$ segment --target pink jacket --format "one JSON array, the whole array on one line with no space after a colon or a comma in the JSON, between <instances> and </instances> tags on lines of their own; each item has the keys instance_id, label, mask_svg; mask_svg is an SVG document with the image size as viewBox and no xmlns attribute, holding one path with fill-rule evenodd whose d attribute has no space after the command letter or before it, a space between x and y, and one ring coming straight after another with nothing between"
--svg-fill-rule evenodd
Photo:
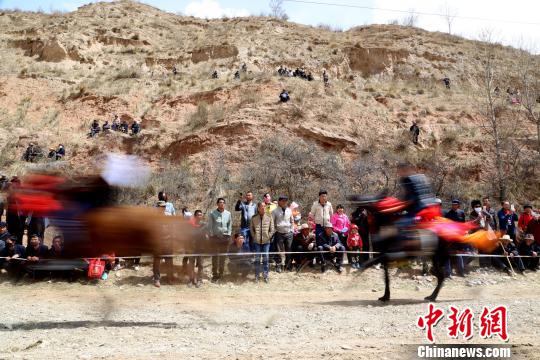
<instances>
[{"instance_id":1,"label":"pink jacket","mask_svg":"<svg viewBox=\"0 0 540 360\"><path fill-rule=\"evenodd\" d=\"M344 233L342 234L347 235L349 230L350 230L351 224L347 215L343 213L342 215L337 214L339 213L335 213L331 216L330 221L331 223L335 232L340 233Z\"/></svg>"}]
</instances>

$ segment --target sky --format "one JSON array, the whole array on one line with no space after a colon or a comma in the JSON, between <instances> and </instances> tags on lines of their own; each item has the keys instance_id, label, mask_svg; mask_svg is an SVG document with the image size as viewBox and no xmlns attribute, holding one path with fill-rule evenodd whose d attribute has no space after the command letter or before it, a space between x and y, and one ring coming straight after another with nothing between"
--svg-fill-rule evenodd
<instances>
[{"instance_id":1,"label":"sky","mask_svg":"<svg viewBox=\"0 0 540 360\"><path fill-rule=\"evenodd\" d=\"M320 2L341 5L337 6L304 3L285 0L283 6L291 21L311 25L327 24L334 28L345 30L355 26L375 23L384 24L394 20L400 22L414 10L417 14L417 26L432 31L448 31L448 24L443 16L426 14L442 14L449 13L455 15L451 29L453 34L460 35L470 39L479 39L481 31L489 30L493 35L493 40L504 44L527 48L536 53L540 52L540 0L518 0L515 5L511 2L500 0L305 0L309 2ZM269 0L141 0L143 2L169 12L207 18L258 15L269 12ZM41 10L46 12L55 11L75 11L77 7L92 2L89 0L0 0L0 9ZM353 6L361 6L367 8L357 8ZM353 7L341 6L348 5Z\"/></svg>"}]
</instances>

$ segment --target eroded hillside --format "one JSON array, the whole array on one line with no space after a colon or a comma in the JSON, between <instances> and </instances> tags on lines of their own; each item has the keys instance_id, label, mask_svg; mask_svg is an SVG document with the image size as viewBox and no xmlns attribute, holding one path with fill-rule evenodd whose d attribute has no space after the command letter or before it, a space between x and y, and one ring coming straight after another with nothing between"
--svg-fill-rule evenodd
<instances>
[{"instance_id":1,"label":"eroded hillside","mask_svg":"<svg viewBox=\"0 0 540 360\"><path fill-rule=\"evenodd\" d=\"M157 171L176 169L189 181L181 185L169 184L173 192L189 192L184 201L200 204L208 194L220 192L233 197L237 187L269 188L303 198L310 188L324 186L343 193L350 191L373 191L384 186L393 186L392 164L406 157L433 175L441 197L463 193L463 197L492 192L491 170L493 154L481 118L482 44L454 36L398 26L385 25L358 27L342 33L261 17L206 20L173 15L140 3L122 2L89 4L72 13L51 15L19 12L0 12L0 111L3 171L13 175L27 170L19 158L30 140L45 148L61 142L67 147L68 168L88 172L99 155L113 150L137 154L148 160ZM538 160L534 150L536 133L533 123L522 121L510 137L527 159L533 178L511 192L512 197L538 196ZM112 120L113 113L128 121L141 120L143 132L137 137L114 133L89 140L86 136L91 119ZM496 46L498 66L508 69L509 77L498 85L503 91L512 85L511 69L527 54L511 48ZM314 75L314 81L278 76L276 70L281 65L294 69L299 66ZM414 119L421 127L420 145L414 146L408 138L408 129ZM277 96L283 88L290 91L292 102L280 104ZM303 177L299 184L279 178L295 167L292 176ZM283 149L296 146L304 158L289 156ZM452 80L452 89L446 90L440 81L447 76ZM330 86L325 87L322 81L323 68L329 73ZM233 75L245 62L247 69L237 80ZM334 168L334 170L300 169L311 165ZM276 170L264 172L252 170L265 165ZM286 172L271 160L286 162ZM218 70L219 79L210 78L213 71ZM509 122L520 118L509 112ZM267 162L261 162L261 152L266 152ZM174 66L179 74L171 74Z\"/></svg>"}]
</instances>

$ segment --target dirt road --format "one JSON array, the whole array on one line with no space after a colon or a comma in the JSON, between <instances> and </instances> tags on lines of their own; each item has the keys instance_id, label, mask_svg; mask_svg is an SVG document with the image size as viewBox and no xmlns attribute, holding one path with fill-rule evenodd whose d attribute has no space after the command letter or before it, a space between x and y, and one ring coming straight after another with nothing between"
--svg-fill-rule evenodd
<instances>
[{"instance_id":1,"label":"dirt road","mask_svg":"<svg viewBox=\"0 0 540 360\"><path fill-rule=\"evenodd\" d=\"M150 268L145 266L138 272L126 268L112 275L108 281L67 283L59 280L35 282L27 280L15 285L0 277L0 358L51 359L95 358L132 359L160 358L171 359L201 358L254 359L304 359L317 358L362 359L402 359L414 356L416 348L408 344L426 343L424 332L415 326L417 318L427 312L427 304L421 300L432 291L434 278L415 275L415 270L393 271L392 302L383 305L375 300L382 295L382 270L371 269L358 276L355 272L348 274L307 272L299 275L271 273L271 284L254 284L252 278L245 282L228 282L218 285L205 282L202 288L189 288L182 284L154 288L149 280ZM470 306L475 314L475 324L483 307L503 304L508 307L510 342L514 358L536 359L539 344L540 274L534 273L510 278L494 271L476 270L466 278L456 278L447 282L436 305L447 309L452 304L460 308ZM446 335L446 321L435 328L435 336L439 343L453 343ZM477 326L471 343L502 343L496 338L487 340L479 338Z\"/></svg>"}]
</instances>

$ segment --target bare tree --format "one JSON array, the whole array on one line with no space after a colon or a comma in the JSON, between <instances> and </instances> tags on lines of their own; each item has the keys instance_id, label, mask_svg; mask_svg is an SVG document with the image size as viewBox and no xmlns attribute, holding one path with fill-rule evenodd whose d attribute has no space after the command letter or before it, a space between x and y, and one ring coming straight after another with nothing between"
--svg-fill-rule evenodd
<instances>
[{"instance_id":1,"label":"bare tree","mask_svg":"<svg viewBox=\"0 0 540 360\"><path fill-rule=\"evenodd\" d=\"M527 119L536 125L537 137L537 151L540 152L540 59L536 56L531 55L531 53L527 51L522 51L518 64L518 69L517 69L519 80L519 88L521 92L520 97L521 106L525 111Z\"/></svg>"},{"instance_id":2,"label":"bare tree","mask_svg":"<svg viewBox=\"0 0 540 360\"><path fill-rule=\"evenodd\" d=\"M444 19L448 27L448 33L452 35L452 25L458 13L457 9L452 7L447 3L445 3L441 10Z\"/></svg>"},{"instance_id":3,"label":"bare tree","mask_svg":"<svg viewBox=\"0 0 540 360\"><path fill-rule=\"evenodd\" d=\"M269 3L270 11L270 15L273 17L284 20L288 20L288 16L285 11L283 4L284 0L270 0Z\"/></svg>"},{"instance_id":4,"label":"bare tree","mask_svg":"<svg viewBox=\"0 0 540 360\"><path fill-rule=\"evenodd\" d=\"M518 147L512 139L519 125L518 117L509 106L506 97L498 95L497 86L506 83L511 69L503 67L500 61L499 56L490 31L484 31L481 36L481 43L479 51L481 62L481 72L479 81L480 93L479 101L482 126L488 136L494 153L494 168L493 187L501 200L508 197L508 185L514 173L513 166L519 155Z\"/></svg>"},{"instance_id":5,"label":"bare tree","mask_svg":"<svg viewBox=\"0 0 540 360\"><path fill-rule=\"evenodd\" d=\"M402 24L404 26L411 27L415 27L417 26L419 17L417 13L416 15L415 9L411 9L410 8L409 13L404 19L403 17Z\"/></svg>"}]
</instances>

